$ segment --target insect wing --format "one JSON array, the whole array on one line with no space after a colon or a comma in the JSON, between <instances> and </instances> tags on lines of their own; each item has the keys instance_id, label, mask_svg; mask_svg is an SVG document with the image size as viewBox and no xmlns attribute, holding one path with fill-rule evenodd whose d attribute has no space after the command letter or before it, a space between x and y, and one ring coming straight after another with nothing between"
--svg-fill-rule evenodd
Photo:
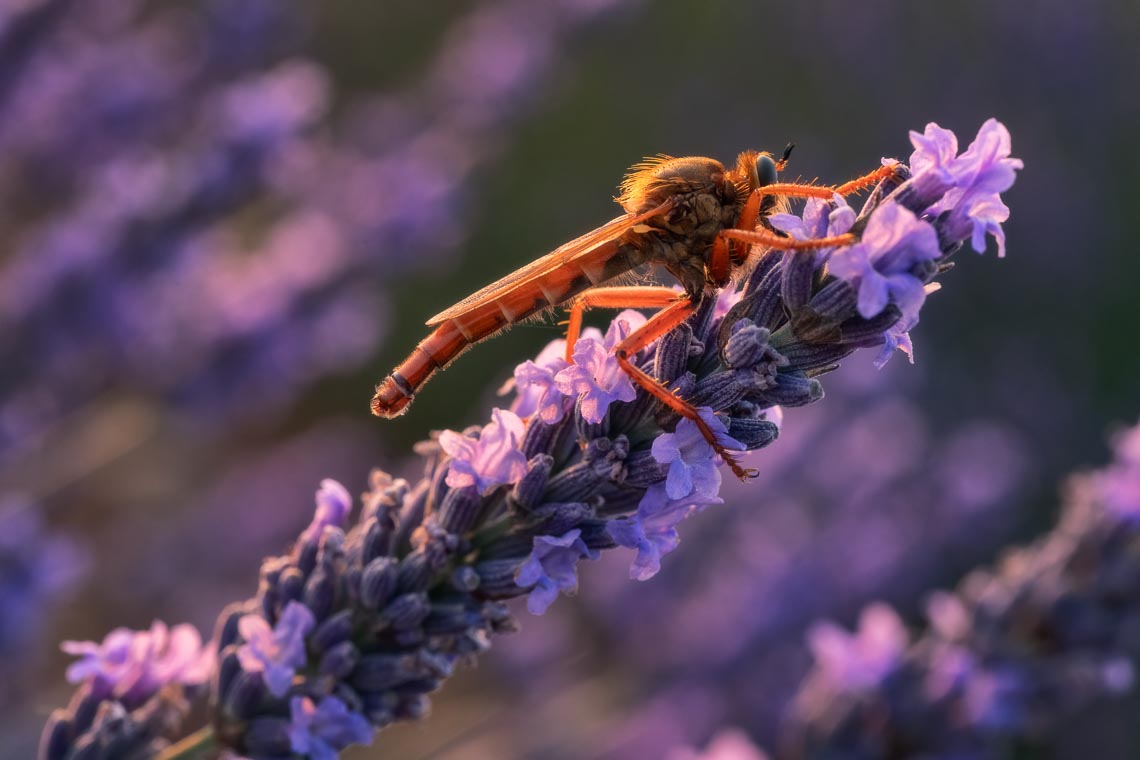
<instances>
[{"instance_id":1,"label":"insect wing","mask_svg":"<svg viewBox=\"0 0 1140 760\"><path fill-rule=\"evenodd\" d=\"M561 246L555 250L482 289L428 320L426 324L433 325L461 316L494 302L506 294L539 280L561 266L593 252L616 239L647 219L668 211L672 204L666 203L645 213L619 217Z\"/></svg>"}]
</instances>

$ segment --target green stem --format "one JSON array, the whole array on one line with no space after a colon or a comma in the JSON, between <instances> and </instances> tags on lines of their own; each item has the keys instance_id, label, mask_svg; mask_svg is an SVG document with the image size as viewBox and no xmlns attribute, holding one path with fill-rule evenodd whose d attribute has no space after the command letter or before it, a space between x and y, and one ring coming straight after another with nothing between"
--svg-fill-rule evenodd
<instances>
[{"instance_id":1,"label":"green stem","mask_svg":"<svg viewBox=\"0 0 1140 760\"><path fill-rule=\"evenodd\" d=\"M157 756L155 760L197 760L215 756L219 748L212 727L206 726L167 748Z\"/></svg>"}]
</instances>

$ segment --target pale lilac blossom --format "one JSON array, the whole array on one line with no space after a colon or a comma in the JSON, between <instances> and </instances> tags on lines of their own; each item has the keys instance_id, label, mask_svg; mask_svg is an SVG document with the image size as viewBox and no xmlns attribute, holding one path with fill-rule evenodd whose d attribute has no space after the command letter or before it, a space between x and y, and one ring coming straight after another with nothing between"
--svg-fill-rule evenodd
<instances>
[{"instance_id":1,"label":"pale lilac blossom","mask_svg":"<svg viewBox=\"0 0 1140 760\"><path fill-rule=\"evenodd\" d=\"M856 220L856 214L843 197L837 194L829 201L817 198L807 199L802 215L787 213L774 214L768 218L773 227L786 233L798 240L803 240L834 236L848 233ZM835 248L826 248L816 252L817 261L825 261Z\"/></svg>"},{"instance_id":2,"label":"pale lilac blossom","mask_svg":"<svg viewBox=\"0 0 1140 760\"><path fill-rule=\"evenodd\" d=\"M917 321L918 312L925 299L924 282L914 275L915 267L934 260L941 255L936 232L930 224L917 218L914 213L894 203L886 203L872 213L860 241L854 245L840 250L832 257L829 266L830 273L849 281L858 288L858 312L865 318L875 317L891 302L902 310L904 322Z\"/></svg>"},{"instance_id":3,"label":"pale lilac blossom","mask_svg":"<svg viewBox=\"0 0 1140 760\"><path fill-rule=\"evenodd\" d=\"M592 423L601 422L611 404L618 401L627 402L633 401L636 396L636 390L630 378L621 368L613 351L614 347L646 322L646 317L639 312L627 309L616 317L600 342L593 338L580 338L575 345L572 364L555 375L556 387L567 396L576 397L583 419Z\"/></svg>"},{"instance_id":4,"label":"pale lilac blossom","mask_svg":"<svg viewBox=\"0 0 1140 760\"><path fill-rule=\"evenodd\" d=\"M716 303L713 310L713 319L723 318L730 310L734 306L739 302L743 294L741 290L733 287L727 287L719 292Z\"/></svg>"},{"instance_id":5,"label":"pale lilac blossom","mask_svg":"<svg viewBox=\"0 0 1140 760\"><path fill-rule=\"evenodd\" d=\"M916 149L911 158L915 184L921 192L942 195L926 210L925 215L934 218L949 211L945 224L949 235L959 239L969 238L974 251L985 252L987 235L992 235L997 242L999 258L1005 256L1005 237L1001 224L1008 219L1009 210L1000 199L1000 194L1012 187L1018 170L1023 169L1023 161L1010 157L1011 139L1007 128L995 119L989 119L980 128L976 138L960 156L952 157L957 149L957 141L953 133L931 122L922 136L912 133L911 137Z\"/></svg>"},{"instance_id":6,"label":"pale lilac blossom","mask_svg":"<svg viewBox=\"0 0 1140 760\"><path fill-rule=\"evenodd\" d=\"M565 360L566 341L562 339L551 342L533 361L528 360L517 366L514 373L514 387L518 393L512 410L521 417L526 418L536 415L544 424L552 424L560 421L565 413L565 395L557 386L555 380L556 374L570 365ZM592 339L584 333L582 339Z\"/></svg>"},{"instance_id":7,"label":"pale lilac blossom","mask_svg":"<svg viewBox=\"0 0 1140 760\"><path fill-rule=\"evenodd\" d=\"M448 485L454 488L474 486L481 495L501 485L516 482L526 473L526 456L518 449L526 428L517 414L508 410L494 409L492 413L492 422L483 427L476 439L450 430L443 431L439 438L440 447L452 457L447 478Z\"/></svg>"},{"instance_id":8,"label":"pale lilac blossom","mask_svg":"<svg viewBox=\"0 0 1140 760\"><path fill-rule=\"evenodd\" d=\"M912 130L909 134L910 140L915 149L910 156L910 168L916 184L924 183L928 184L927 193L942 195L955 184L955 174L952 168L958 154L958 141L954 132L943 128L933 122L929 122L921 134Z\"/></svg>"}]
</instances>

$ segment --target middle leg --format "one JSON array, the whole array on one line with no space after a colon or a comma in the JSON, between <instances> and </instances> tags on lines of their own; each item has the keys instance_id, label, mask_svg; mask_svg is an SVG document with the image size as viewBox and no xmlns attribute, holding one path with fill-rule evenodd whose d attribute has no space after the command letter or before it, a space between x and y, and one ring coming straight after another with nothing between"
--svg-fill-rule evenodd
<instances>
[{"instance_id":1,"label":"middle leg","mask_svg":"<svg viewBox=\"0 0 1140 760\"><path fill-rule=\"evenodd\" d=\"M874 184L879 181L896 175L901 165L897 163L882 166L872 171L837 186L824 186L805 183L775 183L759 187L752 192L762 195L776 195L788 197L813 197L829 200L836 194L845 196L858 192Z\"/></svg>"},{"instance_id":2,"label":"middle leg","mask_svg":"<svg viewBox=\"0 0 1140 760\"><path fill-rule=\"evenodd\" d=\"M681 398L655 378L632 363L630 357L651 344L680 325L696 311L697 303L683 295L681 300L676 301L659 312L641 327L615 346L614 353L619 365L631 379L662 403L678 414L694 423L706 441L725 462L736 476L743 481L756 477L758 473L755 469L743 467L737 460L738 454L727 449L695 406Z\"/></svg>"}]
</instances>

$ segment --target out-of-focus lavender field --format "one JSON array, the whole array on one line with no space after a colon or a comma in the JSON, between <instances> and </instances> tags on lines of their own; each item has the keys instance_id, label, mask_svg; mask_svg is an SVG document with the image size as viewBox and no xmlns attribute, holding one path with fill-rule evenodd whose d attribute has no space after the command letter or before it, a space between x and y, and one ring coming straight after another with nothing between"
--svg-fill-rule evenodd
<instances>
[{"instance_id":1,"label":"out-of-focus lavender field","mask_svg":"<svg viewBox=\"0 0 1140 760\"><path fill-rule=\"evenodd\" d=\"M1007 259L959 254L915 331L915 365L901 356L877 371L869 351L848 358L820 403L786 412L780 440L747 460L761 475L750 483L725 482L725 505L692 519L658 577L632 582L623 549L581 567L581 592L536 618L517 608L523 626L434 696L431 718L390 728L346 757L675 758L733 726L776 755L823 689L807 638L822 618L853 628L867 604L884 600L917 629L930 594L1051 528L1068 473L1109 463L1111 435L1140 417L1140 266L1133 221L1140 201L1138 8L1130 2L772 3L543 0L299 4L268 0L25 0L0 4L0 757L32 757L47 713L69 700L61 639L101 639L112 627L191 622L208 636L221 608L256 591L261 557L282 551L311 520L312 494L326 477L363 492L372 466L413 476L412 446L434 430L480 424L515 366L561 334L553 321L523 326L465 355L394 422L367 414L372 387L422 337L424 319L497 277L616 215L613 197L624 170L647 154L710 155L727 161L746 148L774 150L796 141L788 176L840 182L912 151L906 133L935 120L967 141L991 115L1006 123L1025 168L1008 194ZM1136 757L1135 698L1103 699L1037 732L1048 739L1010 748L1010 757Z\"/></svg>"}]
</instances>

